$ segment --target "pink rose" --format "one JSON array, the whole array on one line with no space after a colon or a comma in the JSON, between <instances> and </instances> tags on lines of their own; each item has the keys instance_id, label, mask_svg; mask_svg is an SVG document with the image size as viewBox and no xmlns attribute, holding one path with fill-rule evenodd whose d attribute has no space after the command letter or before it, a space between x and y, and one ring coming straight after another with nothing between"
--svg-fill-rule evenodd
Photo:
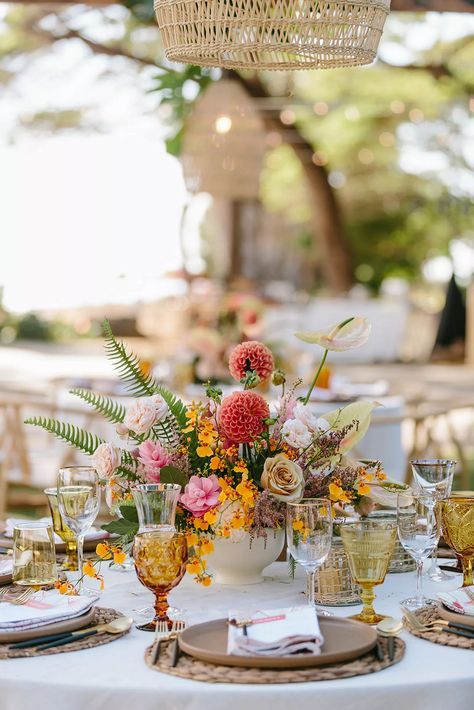
<instances>
[{"instance_id":1,"label":"pink rose","mask_svg":"<svg viewBox=\"0 0 474 710\"><path fill-rule=\"evenodd\" d=\"M189 483L185 486L185 491L181 496L180 501L184 507L192 513L196 517L202 517L206 512L215 507L219 503L218 498L221 489L216 474L206 477L191 476Z\"/></svg>"},{"instance_id":2,"label":"pink rose","mask_svg":"<svg viewBox=\"0 0 474 710\"><path fill-rule=\"evenodd\" d=\"M147 440L138 447L138 459L145 470L146 481L150 483L160 482L160 470L170 462L170 456L164 447L157 441Z\"/></svg>"},{"instance_id":3,"label":"pink rose","mask_svg":"<svg viewBox=\"0 0 474 710\"><path fill-rule=\"evenodd\" d=\"M111 478L113 475L116 469L121 463L121 454L119 449L107 443L102 443L96 449L92 458L93 464L99 476L105 478Z\"/></svg>"}]
</instances>

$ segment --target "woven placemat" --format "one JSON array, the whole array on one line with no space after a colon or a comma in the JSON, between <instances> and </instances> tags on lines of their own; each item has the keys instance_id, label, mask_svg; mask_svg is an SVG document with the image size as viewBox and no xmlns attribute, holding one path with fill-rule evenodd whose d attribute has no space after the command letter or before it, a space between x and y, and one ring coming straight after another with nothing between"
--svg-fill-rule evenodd
<instances>
[{"instance_id":1,"label":"woven placemat","mask_svg":"<svg viewBox=\"0 0 474 710\"><path fill-rule=\"evenodd\" d=\"M128 630L117 634L112 634L103 632L56 647L45 650L41 650L41 646L23 649L10 649L9 644L0 644L0 660L14 658L19 658L40 656L44 656L81 650L91 648L112 642L118 639L130 631ZM89 627L98 624L107 623L123 615L113 609L96 607L94 618L89 625L79 631L85 631Z\"/></svg>"},{"instance_id":2,"label":"woven placemat","mask_svg":"<svg viewBox=\"0 0 474 710\"><path fill-rule=\"evenodd\" d=\"M438 644L454 647L474 650L474 640L436 629L436 630L419 631L414 629L404 619L404 626L411 634L418 637ZM416 612L416 616L424 623L439 620L439 614L436 608L430 607L425 607Z\"/></svg>"},{"instance_id":3,"label":"woven placemat","mask_svg":"<svg viewBox=\"0 0 474 710\"><path fill-rule=\"evenodd\" d=\"M340 679L377 672L396 664L403 658L405 651L405 644L401 639L395 638L395 653L393 661L389 660L388 653L388 639L380 638L385 657L383 661L379 661L373 651L355 660L319 667L300 669L277 670L243 667L232 667L207 663L182 653L176 668L170 667L172 642L162 642L160 656L156 665L151 664L151 653L153 646L148 647L145 653L145 661L151 669L183 678L212 683L267 684L275 684L305 682Z\"/></svg>"}]
</instances>

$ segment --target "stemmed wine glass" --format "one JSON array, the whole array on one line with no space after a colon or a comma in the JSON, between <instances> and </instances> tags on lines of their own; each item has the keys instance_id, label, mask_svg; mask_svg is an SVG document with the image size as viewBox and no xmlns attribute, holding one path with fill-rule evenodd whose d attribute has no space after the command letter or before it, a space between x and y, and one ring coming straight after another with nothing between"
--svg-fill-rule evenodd
<instances>
[{"instance_id":1,"label":"stemmed wine glass","mask_svg":"<svg viewBox=\"0 0 474 710\"><path fill-rule=\"evenodd\" d=\"M71 466L60 469L57 481L57 494L59 510L65 522L75 534L77 539L77 554L79 574L79 587L82 592L83 554L83 544L85 535L90 528L98 515L100 504L100 493L99 476L94 468L85 466Z\"/></svg>"},{"instance_id":2,"label":"stemmed wine glass","mask_svg":"<svg viewBox=\"0 0 474 710\"><path fill-rule=\"evenodd\" d=\"M453 477L457 461L446 459L422 459L410 461L416 491L421 494L430 496L432 499L432 504L434 507L437 501L444 500L448 498L451 492ZM429 577L434 581L446 581L451 579L452 575L447 574L440 569L437 563L437 546L431 557L431 564L428 573Z\"/></svg>"},{"instance_id":3,"label":"stemmed wine glass","mask_svg":"<svg viewBox=\"0 0 474 710\"><path fill-rule=\"evenodd\" d=\"M436 548L439 538L440 532L432 496L424 494L416 496L408 494L399 494L397 512L398 534L402 546L415 560L417 568L417 577L416 596L402 601L402 605L412 609L417 609L427 605L436 604L434 600L424 597L422 593L422 585L423 563Z\"/></svg>"},{"instance_id":4,"label":"stemmed wine glass","mask_svg":"<svg viewBox=\"0 0 474 710\"><path fill-rule=\"evenodd\" d=\"M312 499L304 499L297 503L288 503L287 508L287 535L288 545L291 555L303 568L307 574L309 587L308 602L311 606L315 606L315 575L317 570L325 561L330 551L332 538L332 514L330 500L323 498L316 498Z\"/></svg>"}]
</instances>

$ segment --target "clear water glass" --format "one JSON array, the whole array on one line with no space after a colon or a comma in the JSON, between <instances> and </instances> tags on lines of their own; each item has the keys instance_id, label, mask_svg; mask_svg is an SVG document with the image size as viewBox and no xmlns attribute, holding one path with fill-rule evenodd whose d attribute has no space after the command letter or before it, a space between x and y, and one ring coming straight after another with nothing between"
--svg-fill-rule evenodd
<instances>
[{"instance_id":1,"label":"clear water glass","mask_svg":"<svg viewBox=\"0 0 474 710\"><path fill-rule=\"evenodd\" d=\"M416 563L417 575L416 596L404 600L400 603L410 609L417 609L432 604L436 604L435 600L424 597L422 591L423 562L435 551L439 539L440 532L433 499L430 494L421 495L399 494L398 499L397 513L398 535L403 548L412 556Z\"/></svg>"},{"instance_id":2,"label":"clear water glass","mask_svg":"<svg viewBox=\"0 0 474 710\"><path fill-rule=\"evenodd\" d=\"M94 522L98 514L100 506L100 493L99 476L94 468L85 466L72 466L60 469L57 481L57 487L58 507L63 519L71 530L75 533L77 541L77 551L79 576L81 580L83 569L83 545L85 535Z\"/></svg>"},{"instance_id":3,"label":"clear water glass","mask_svg":"<svg viewBox=\"0 0 474 710\"><path fill-rule=\"evenodd\" d=\"M57 578L57 574L55 548L53 536L53 529L51 523L37 522L27 522L15 525L13 532L13 568L12 577L14 584L36 587L44 587L53 584Z\"/></svg>"},{"instance_id":4,"label":"clear water glass","mask_svg":"<svg viewBox=\"0 0 474 710\"><path fill-rule=\"evenodd\" d=\"M413 474L414 488L417 493L430 495L433 499L433 506L438 501L443 500L449 497L451 493L453 478L457 462L449 459L419 459L410 461ZM439 582L451 579L453 575L447 574L440 569L437 562L437 549L436 547L431 556L431 564L427 574L431 580Z\"/></svg>"},{"instance_id":5,"label":"clear water glass","mask_svg":"<svg viewBox=\"0 0 474 710\"><path fill-rule=\"evenodd\" d=\"M304 499L297 503L288 503L287 508L287 538L289 550L295 561L301 565L308 576L309 587L308 602L311 606L315 606L315 577L317 569L324 563L330 551L332 539L332 514L330 500L323 498L316 498L312 499Z\"/></svg>"}]
</instances>

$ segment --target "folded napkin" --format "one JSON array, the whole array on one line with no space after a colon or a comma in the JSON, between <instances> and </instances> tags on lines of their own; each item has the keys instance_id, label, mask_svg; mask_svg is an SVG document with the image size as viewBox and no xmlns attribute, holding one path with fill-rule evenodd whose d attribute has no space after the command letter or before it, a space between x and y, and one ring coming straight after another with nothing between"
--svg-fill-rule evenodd
<instances>
[{"instance_id":1,"label":"folded napkin","mask_svg":"<svg viewBox=\"0 0 474 710\"><path fill-rule=\"evenodd\" d=\"M26 604L17 605L6 602L0 603L0 633L13 630L30 629L79 616L89 610L99 597L98 595L92 596L74 596L62 595L55 589L45 591L40 591L33 594Z\"/></svg>"},{"instance_id":2,"label":"folded napkin","mask_svg":"<svg viewBox=\"0 0 474 710\"><path fill-rule=\"evenodd\" d=\"M320 630L316 613L314 609L306 605L302 606L267 610L247 611L233 611L229 613L229 624L227 653L233 655L284 656L301 653L319 655L324 640ZM243 628L239 627L236 623L248 620L246 636Z\"/></svg>"},{"instance_id":3,"label":"folded napkin","mask_svg":"<svg viewBox=\"0 0 474 710\"><path fill-rule=\"evenodd\" d=\"M31 521L24 519L8 518L5 523L5 528L3 535L6 537L13 538L13 529L14 527ZM92 527L85 535L85 540L93 540L95 539L100 540L109 537L109 533L105 531ZM55 544L61 544L63 541L57 534L53 532L54 540ZM44 517L35 522L53 523L50 517Z\"/></svg>"},{"instance_id":4,"label":"folded napkin","mask_svg":"<svg viewBox=\"0 0 474 710\"><path fill-rule=\"evenodd\" d=\"M469 590L474 597L474 585L471 586L457 589L450 592L441 592L437 594L438 599L447 607L452 611L461 614L472 616L474 616L474 600L469 597L466 590Z\"/></svg>"},{"instance_id":5,"label":"folded napkin","mask_svg":"<svg viewBox=\"0 0 474 710\"><path fill-rule=\"evenodd\" d=\"M7 575L11 573L12 573L13 566L13 562L12 557L9 557L9 556L4 558L0 557L0 575Z\"/></svg>"}]
</instances>

